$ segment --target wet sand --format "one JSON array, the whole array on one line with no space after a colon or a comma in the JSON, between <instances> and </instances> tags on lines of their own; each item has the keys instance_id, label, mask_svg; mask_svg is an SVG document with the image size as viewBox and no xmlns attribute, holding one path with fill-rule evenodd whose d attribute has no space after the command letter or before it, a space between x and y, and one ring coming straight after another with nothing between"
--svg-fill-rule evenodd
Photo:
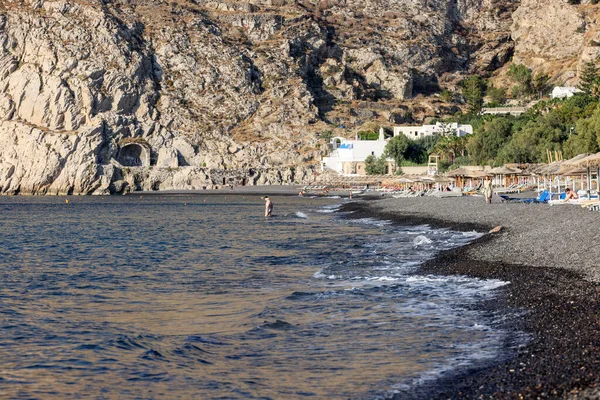
<instances>
[{"instance_id":1,"label":"wet sand","mask_svg":"<svg viewBox=\"0 0 600 400\"><path fill-rule=\"evenodd\" d=\"M421 273L430 274L466 275L484 279L493 278L512 282L501 290L498 299L477 306L493 313L509 311L510 318L498 321L502 328L524 333L531 338L525 346L520 340L504 343L506 357L490 365L444 377L433 385L426 385L413 392L398 394L395 399L487 399L546 398L571 399L600 398L600 285L600 248L597 237L600 213L587 211L579 206L507 203L486 205L481 197L440 199L426 197L361 201L345 205L341 211L354 211L350 217L374 217L391 220L401 224L426 224L462 231L487 231L499 225L504 227L499 233L489 234L467 246L446 252L422 266Z\"/></svg>"}]
</instances>

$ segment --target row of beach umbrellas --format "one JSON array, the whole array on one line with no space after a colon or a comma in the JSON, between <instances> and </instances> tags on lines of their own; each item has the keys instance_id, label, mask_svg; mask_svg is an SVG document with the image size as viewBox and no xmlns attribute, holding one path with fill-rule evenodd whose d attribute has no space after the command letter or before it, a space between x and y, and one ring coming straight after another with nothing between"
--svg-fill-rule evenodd
<instances>
[{"instance_id":1,"label":"row of beach umbrellas","mask_svg":"<svg viewBox=\"0 0 600 400\"><path fill-rule=\"evenodd\" d=\"M548 176L552 183L553 177L570 177L581 176L582 187L584 181L583 176L587 176L587 188L591 188L592 175L596 174L596 184L600 190L600 183L598 177L600 173L600 152L593 154L581 154L568 160L557 161L547 164L529 165L522 169L514 167L502 166L485 171L460 168L451 171L442 176L438 175L408 176L390 178L389 176L367 176L337 177L326 183L346 184L350 183L357 184L373 184L394 185L401 184L405 185L416 183L425 185L446 184L456 181L458 187L469 181L471 186L474 179L478 180L486 176L496 177L496 182L500 182L501 176L505 186L510 177L513 182L528 183L530 179L535 179L539 185L542 176L545 184Z\"/></svg>"}]
</instances>

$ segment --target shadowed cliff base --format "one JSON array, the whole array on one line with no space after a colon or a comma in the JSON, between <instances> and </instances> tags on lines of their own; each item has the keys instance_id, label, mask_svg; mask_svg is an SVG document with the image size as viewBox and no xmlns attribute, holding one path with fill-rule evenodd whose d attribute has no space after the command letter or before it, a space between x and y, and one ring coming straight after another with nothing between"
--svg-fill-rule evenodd
<instances>
[{"instance_id":1,"label":"shadowed cliff base","mask_svg":"<svg viewBox=\"0 0 600 400\"><path fill-rule=\"evenodd\" d=\"M510 233L487 235L467 246L446 252L423 265L419 272L423 274L448 275L464 275L484 279L498 279L512 283L500 290L498 298L491 302L483 302L476 307L492 312L508 313L511 317L497 323L503 328L515 332L517 338L522 331L531 336L531 340L524 347L513 341L505 342L505 358L496 360L496 364L475 367L447 374L433 384L429 382L408 392L397 393L395 399L462 399L567 398L571 399L588 398L597 398L597 388L600 381L600 357L597 352L600 341L600 316L600 291L598 285L586 279L578 272L565 270L549 264L545 267L536 267L500 261L496 262L482 260L475 255L482 254L496 246L498 237L515 235ZM374 217L393 221L402 225L415 225L426 224L438 227L450 227L455 230L469 231L474 229L487 231L492 226L472 220L461 223L428 216L426 212L411 215L387 209L379 202L347 204L341 211L353 211L349 218ZM541 241L553 241L557 237L541 237Z\"/></svg>"}]
</instances>

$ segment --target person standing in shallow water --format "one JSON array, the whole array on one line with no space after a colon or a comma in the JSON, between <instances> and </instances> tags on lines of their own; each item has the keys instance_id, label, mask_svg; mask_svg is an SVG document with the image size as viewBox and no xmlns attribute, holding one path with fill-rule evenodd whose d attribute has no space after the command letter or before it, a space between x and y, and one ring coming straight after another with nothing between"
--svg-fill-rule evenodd
<instances>
[{"instance_id":1,"label":"person standing in shallow water","mask_svg":"<svg viewBox=\"0 0 600 400\"><path fill-rule=\"evenodd\" d=\"M485 199L486 204L491 204L492 194L493 193L492 182L489 176L485 176L484 182L483 185L483 192Z\"/></svg>"},{"instance_id":2,"label":"person standing in shallow water","mask_svg":"<svg viewBox=\"0 0 600 400\"><path fill-rule=\"evenodd\" d=\"M268 196L266 196L264 197L265 203L265 216L266 218L271 216L273 208L273 204L272 202Z\"/></svg>"}]
</instances>

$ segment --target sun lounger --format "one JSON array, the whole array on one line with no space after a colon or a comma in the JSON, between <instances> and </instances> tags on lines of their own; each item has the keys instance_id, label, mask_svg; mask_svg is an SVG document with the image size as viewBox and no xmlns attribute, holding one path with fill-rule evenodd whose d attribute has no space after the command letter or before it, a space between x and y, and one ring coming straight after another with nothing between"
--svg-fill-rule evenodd
<instances>
[{"instance_id":1,"label":"sun lounger","mask_svg":"<svg viewBox=\"0 0 600 400\"><path fill-rule=\"evenodd\" d=\"M462 197L463 195L464 194L460 191L456 192L457 191L439 191L435 193L434 192L433 196L441 198L454 197Z\"/></svg>"},{"instance_id":2,"label":"sun lounger","mask_svg":"<svg viewBox=\"0 0 600 400\"><path fill-rule=\"evenodd\" d=\"M537 198L512 198L508 196L504 195L500 195L505 201L523 203L546 203L550 201L551 199L551 195L547 190L543 190Z\"/></svg>"},{"instance_id":3,"label":"sun lounger","mask_svg":"<svg viewBox=\"0 0 600 400\"><path fill-rule=\"evenodd\" d=\"M522 184L514 184L507 187L502 187L494 188L494 192L506 194L507 193L519 193L527 189L526 185Z\"/></svg>"},{"instance_id":4,"label":"sun lounger","mask_svg":"<svg viewBox=\"0 0 600 400\"><path fill-rule=\"evenodd\" d=\"M547 202L551 205L581 205L580 200L578 199L571 199L566 201L564 200L550 200Z\"/></svg>"},{"instance_id":5,"label":"sun lounger","mask_svg":"<svg viewBox=\"0 0 600 400\"><path fill-rule=\"evenodd\" d=\"M600 204L600 200L596 199L586 200L588 199L582 199L581 201L580 199L580 204L582 207L586 207L590 205L599 204Z\"/></svg>"},{"instance_id":6,"label":"sun lounger","mask_svg":"<svg viewBox=\"0 0 600 400\"><path fill-rule=\"evenodd\" d=\"M498 187L493 189L494 192L499 194L502 193L511 193L512 191L511 187Z\"/></svg>"},{"instance_id":7,"label":"sun lounger","mask_svg":"<svg viewBox=\"0 0 600 400\"><path fill-rule=\"evenodd\" d=\"M600 200L595 199L597 200L581 200L580 203L581 207L586 208L593 211L600 211Z\"/></svg>"}]
</instances>

